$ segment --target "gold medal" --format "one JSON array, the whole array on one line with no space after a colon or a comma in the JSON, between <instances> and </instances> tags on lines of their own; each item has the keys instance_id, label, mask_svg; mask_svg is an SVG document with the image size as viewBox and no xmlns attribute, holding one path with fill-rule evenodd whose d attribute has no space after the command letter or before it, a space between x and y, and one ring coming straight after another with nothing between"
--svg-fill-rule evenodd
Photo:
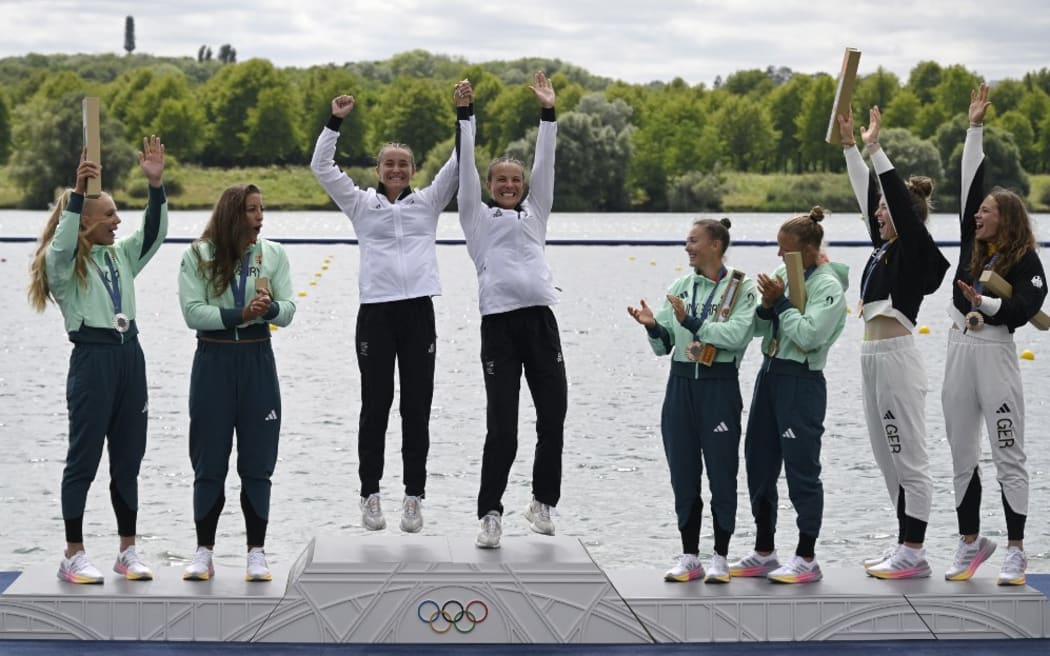
<instances>
[{"instance_id":1,"label":"gold medal","mask_svg":"<svg viewBox=\"0 0 1050 656\"><path fill-rule=\"evenodd\" d=\"M769 342L766 353L770 358L775 357L778 351L778 340L774 336Z\"/></svg>"},{"instance_id":2,"label":"gold medal","mask_svg":"<svg viewBox=\"0 0 1050 656\"><path fill-rule=\"evenodd\" d=\"M686 356L689 361L696 362L700 361L703 353L703 344L698 341L692 341L686 346L685 353Z\"/></svg>"},{"instance_id":3,"label":"gold medal","mask_svg":"<svg viewBox=\"0 0 1050 656\"><path fill-rule=\"evenodd\" d=\"M965 317L965 330L970 331L979 331L984 325L984 319L982 314L977 311L970 311Z\"/></svg>"}]
</instances>

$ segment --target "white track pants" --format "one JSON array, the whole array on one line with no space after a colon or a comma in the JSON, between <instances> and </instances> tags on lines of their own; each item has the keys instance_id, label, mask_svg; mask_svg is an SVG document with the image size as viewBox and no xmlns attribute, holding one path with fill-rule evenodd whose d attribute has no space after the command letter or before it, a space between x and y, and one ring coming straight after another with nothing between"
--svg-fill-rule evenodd
<instances>
[{"instance_id":1,"label":"white track pants","mask_svg":"<svg viewBox=\"0 0 1050 656\"><path fill-rule=\"evenodd\" d=\"M916 347L914 337L908 336L863 342L861 352L861 363L864 411L874 457L883 474L892 505L896 508L900 489L904 490L906 515L924 522L929 522L933 488L926 445L925 400L928 389L928 381L922 355Z\"/></svg>"},{"instance_id":2,"label":"white track pants","mask_svg":"<svg viewBox=\"0 0 1050 656\"><path fill-rule=\"evenodd\" d=\"M953 329L949 331L942 400L948 441L952 452L956 506L960 505L975 470L979 471L981 419L986 425L999 484L1013 512L1028 515L1029 482L1024 449L1024 400L1018 356L1012 337L1007 341L994 341Z\"/></svg>"}]
</instances>

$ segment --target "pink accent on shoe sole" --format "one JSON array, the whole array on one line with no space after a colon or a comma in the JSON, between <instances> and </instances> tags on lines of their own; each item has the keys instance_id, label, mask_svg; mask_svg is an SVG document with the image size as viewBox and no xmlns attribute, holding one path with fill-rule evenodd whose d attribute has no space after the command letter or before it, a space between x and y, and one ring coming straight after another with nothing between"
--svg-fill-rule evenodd
<instances>
[{"instance_id":1,"label":"pink accent on shoe sole","mask_svg":"<svg viewBox=\"0 0 1050 656\"><path fill-rule=\"evenodd\" d=\"M673 576L665 575L665 581L674 582L686 582L699 579L704 577L706 572L700 567L699 569L690 570L685 575L677 576Z\"/></svg>"}]
</instances>

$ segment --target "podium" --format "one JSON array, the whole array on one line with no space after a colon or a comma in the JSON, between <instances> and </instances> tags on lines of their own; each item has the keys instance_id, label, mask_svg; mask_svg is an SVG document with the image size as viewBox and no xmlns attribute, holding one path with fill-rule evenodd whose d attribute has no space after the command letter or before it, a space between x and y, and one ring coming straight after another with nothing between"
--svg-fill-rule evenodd
<instances>
[{"instance_id":1,"label":"podium","mask_svg":"<svg viewBox=\"0 0 1050 656\"><path fill-rule=\"evenodd\" d=\"M179 568L157 568L155 581L127 581L112 573L103 585L77 585L58 580L53 565L39 565L22 572L0 595L0 640L194 641L276 643L455 644L645 644L675 642L736 642L971 638L998 639L1050 637L1050 605L1042 592L1030 586L996 586L994 567L965 582L948 582L937 576L921 580L884 581L866 577L860 567L825 570L822 582L800 585L777 585L762 579L733 579L729 584L667 583L658 570L602 571L576 537L504 537L502 549L478 550L468 536L444 537L377 533L359 536L319 536L312 539L289 569L274 569L272 582L244 582L242 567L219 566L210 581L182 581Z\"/></svg>"}]
</instances>

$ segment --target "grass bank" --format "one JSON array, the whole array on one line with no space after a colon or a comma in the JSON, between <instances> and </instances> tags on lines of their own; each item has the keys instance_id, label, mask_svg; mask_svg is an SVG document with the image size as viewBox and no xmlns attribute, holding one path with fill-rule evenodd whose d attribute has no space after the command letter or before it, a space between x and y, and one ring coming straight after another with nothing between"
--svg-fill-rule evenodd
<instances>
[{"instance_id":1,"label":"grass bank","mask_svg":"<svg viewBox=\"0 0 1050 656\"><path fill-rule=\"evenodd\" d=\"M219 169L178 164L165 173L171 205L179 209L204 209L212 207L220 190L232 184L250 182L262 188L267 208L274 210L318 210L335 209L307 166L285 167L262 167ZM856 212L856 203L845 174L815 173L795 175L727 172L722 208L726 212L799 212L818 204L836 212ZM1050 212L1050 174L1031 175L1031 192L1028 198L1029 205L1035 212ZM8 165L0 168L0 208L18 207L21 192L11 179ZM145 181L136 177L127 188L116 193L116 201L120 207L140 205L146 196ZM375 172L370 169L356 169L349 172L360 184L375 185Z\"/></svg>"}]
</instances>

